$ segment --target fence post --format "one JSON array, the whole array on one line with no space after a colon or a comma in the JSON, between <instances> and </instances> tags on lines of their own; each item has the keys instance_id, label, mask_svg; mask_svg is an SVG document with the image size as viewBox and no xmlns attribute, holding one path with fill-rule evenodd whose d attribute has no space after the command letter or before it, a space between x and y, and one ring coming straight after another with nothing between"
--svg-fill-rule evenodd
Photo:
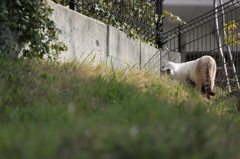
<instances>
[{"instance_id":1,"label":"fence post","mask_svg":"<svg viewBox=\"0 0 240 159\"><path fill-rule=\"evenodd\" d=\"M182 32L182 26L179 26L178 42L178 52L181 53L181 62L186 62L186 53L185 40L185 36Z\"/></svg>"},{"instance_id":2,"label":"fence post","mask_svg":"<svg viewBox=\"0 0 240 159\"><path fill-rule=\"evenodd\" d=\"M77 10L76 1L77 0L69 0L69 5L70 9L74 10L75 12Z\"/></svg>"},{"instance_id":3,"label":"fence post","mask_svg":"<svg viewBox=\"0 0 240 159\"><path fill-rule=\"evenodd\" d=\"M162 32L163 32L162 23L163 23L162 21L161 14L162 16L163 6L163 1L165 0L156 0L155 3L156 9L155 13L156 13L158 17L156 23L155 22L156 28L156 30ZM161 37L160 39L161 34L156 34L156 43L158 46L158 48L162 48L162 44Z\"/></svg>"},{"instance_id":4,"label":"fence post","mask_svg":"<svg viewBox=\"0 0 240 159\"><path fill-rule=\"evenodd\" d=\"M182 26L179 26L178 41L178 51L181 55L181 62L186 62L186 51L185 40L185 36L182 31Z\"/></svg>"}]
</instances>

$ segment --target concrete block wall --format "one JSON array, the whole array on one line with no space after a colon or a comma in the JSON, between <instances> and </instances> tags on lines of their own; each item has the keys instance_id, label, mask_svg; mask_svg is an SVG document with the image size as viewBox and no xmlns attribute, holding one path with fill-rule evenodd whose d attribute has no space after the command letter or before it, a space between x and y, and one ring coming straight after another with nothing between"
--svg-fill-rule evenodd
<instances>
[{"instance_id":1,"label":"concrete block wall","mask_svg":"<svg viewBox=\"0 0 240 159\"><path fill-rule=\"evenodd\" d=\"M55 21L56 25L62 32L59 38L68 46L68 50L60 55L59 60L62 61L66 61L70 60L74 58L80 59L84 59L88 56L88 59L92 59L97 54L97 61L106 61L107 47L107 25L103 23L92 18L90 18L81 14L71 10L65 7L48 0L47 2L54 11L51 18Z\"/></svg>"},{"instance_id":2,"label":"concrete block wall","mask_svg":"<svg viewBox=\"0 0 240 159\"><path fill-rule=\"evenodd\" d=\"M155 71L159 71L161 66L161 56L163 53L164 52L158 49L156 49L156 48L144 43L141 43L141 58L140 65L141 69L149 69Z\"/></svg>"},{"instance_id":3,"label":"concrete block wall","mask_svg":"<svg viewBox=\"0 0 240 159\"><path fill-rule=\"evenodd\" d=\"M160 68L162 64L162 58L165 57L172 61L179 62L181 61L180 53L174 52L168 52L157 49L142 42L138 39L131 38L123 32L111 26L105 24L99 21L81 14L77 12L71 10L61 5L55 3L50 0L47 0L47 2L54 11L51 18L62 32L59 36L60 41L62 41L68 46L68 51L62 53L59 57L59 61L65 62L69 61L73 59L84 60L91 60L93 59L97 62L102 62L110 65L110 64L117 68L122 67L133 66L140 69L145 69L147 68L159 72ZM19 47L22 47L22 44L15 37L15 42L17 42Z\"/></svg>"},{"instance_id":4,"label":"concrete block wall","mask_svg":"<svg viewBox=\"0 0 240 159\"><path fill-rule=\"evenodd\" d=\"M140 40L128 37L125 33L111 26L108 26L108 45L107 62L109 65L111 61L113 65L113 66L118 67L124 66L123 67L130 65L133 66L133 65L137 67L138 68L140 68L140 46L141 42Z\"/></svg>"}]
</instances>

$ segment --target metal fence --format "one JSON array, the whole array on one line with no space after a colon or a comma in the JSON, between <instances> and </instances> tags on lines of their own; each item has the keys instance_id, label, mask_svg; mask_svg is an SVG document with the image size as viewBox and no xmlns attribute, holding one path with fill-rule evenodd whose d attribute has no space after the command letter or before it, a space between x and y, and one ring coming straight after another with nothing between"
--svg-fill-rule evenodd
<instances>
[{"instance_id":1,"label":"metal fence","mask_svg":"<svg viewBox=\"0 0 240 159\"><path fill-rule=\"evenodd\" d=\"M240 20L240 0L231 0L196 18L186 23L186 25L182 25L174 29L164 33L166 45L164 46L173 51L177 51L181 53L182 57L182 62L196 59L204 55L211 55L216 60L217 64L217 69L216 82L219 86L221 84L224 86L230 82L230 89L235 88L239 88L238 79L240 76L240 44L235 44L238 42L239 34L239 29L228 30L223 26L233 20L237 27ZM231 37L232 39L225 40L227 37ZM234 33L229 31L236 31ZM234 73L235 69L237 71Z\"/></svg>"},{"instance_id":2,"label":"metal fence","mask_svg":"<svg viewBox=\"0 0 240 159\"><path fill-rule=\"evenodd\" d=\"M240 77L240 41L238 45L233 45L233 40L227 41L223 39L226 37L230 37L230 32L226 31L224 24L234 20L236 24L240 21L239 11L240 7L240 0L232 0L215 8L212 10L178 27L163 34L162 31L162 23L161 19L162 5L163 0L54 0L66 6L67 4L72 9L86 15L100 20L106 23L114 26L132 36L136 36L143 41L150 42L157 45L159 48L166 47L170 50L180 52L182 58L182 62L196 59L204 55L211 55L217 61L217 69L216 84L220 85L220 84L224 85L229 84L229 91L231 88L240 88L238 80ZM236 34L235 41L240 36L240 34ZM239 33L240 31L236 29L236 33Z\"/></svg>"},{"instance_id":3,"label":"metal fence","mask_svg":"<svg viewBox=\"0 0 240 159\"><path fill-rule=\"evenodd\" d=\"M69 4L70 8L83 14L94 18L100 20L117 28L125 32L130 36L141 39L143 41L150 42L150 43L159 47L162 47L163 36L162 31L161 12L162 14L162 4L163 0L60 0L63 5Z\"/></svg>"}]
</instances>

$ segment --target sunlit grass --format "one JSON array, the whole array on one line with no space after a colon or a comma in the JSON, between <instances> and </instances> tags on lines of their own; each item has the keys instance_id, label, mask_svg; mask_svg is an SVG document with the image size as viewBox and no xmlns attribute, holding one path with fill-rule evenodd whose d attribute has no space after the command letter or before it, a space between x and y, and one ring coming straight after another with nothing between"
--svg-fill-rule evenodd
<instances>
[{"instance_id":1,"label":"sunlit grass","mask_svg":"<svg viewBox=\"0 0 240 159\"><path fill-rule=\"evenodd\" d=\"M238 97L218 89L217 96L210 101L205 100L197 89L172 79L165 75L160 76L155 73L145 70L140 71L132 67L120 69L114 69L103 64L95 65L85 61L80 62L76 60L68 63L64 63L6 58L8 59L0 59L0 158L78 158L103 158L203 158L239 158L238 149L240 145L239 129L239 119L236 107L238 103Z\"/></svg>"}]
</instances>

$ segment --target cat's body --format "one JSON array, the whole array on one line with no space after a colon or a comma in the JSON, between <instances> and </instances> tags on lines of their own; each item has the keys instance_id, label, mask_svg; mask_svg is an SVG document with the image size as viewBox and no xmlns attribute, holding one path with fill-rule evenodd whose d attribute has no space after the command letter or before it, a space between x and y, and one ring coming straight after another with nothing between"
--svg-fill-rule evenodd
<instances>
[{"instance_id":1,"label":"cat's body","mask_svg":"<svg viewBox=\"0 0 240 159\"><path fill-rule=\"evenodd\" d=\"M180 81L195 84L199 89L200 87L202 91L205 95L206 93L207 98L210 98L210 96L214 96L215 92L213 91L215 78L216 74L216 63L214 59L210 56L203 56L200 58L196 59L196 60L183 63L176 63L165 60L165 64L163 67L162 71L169 70L171 75L174 77L179 79Z\"/></svg>"}]
</instances>

